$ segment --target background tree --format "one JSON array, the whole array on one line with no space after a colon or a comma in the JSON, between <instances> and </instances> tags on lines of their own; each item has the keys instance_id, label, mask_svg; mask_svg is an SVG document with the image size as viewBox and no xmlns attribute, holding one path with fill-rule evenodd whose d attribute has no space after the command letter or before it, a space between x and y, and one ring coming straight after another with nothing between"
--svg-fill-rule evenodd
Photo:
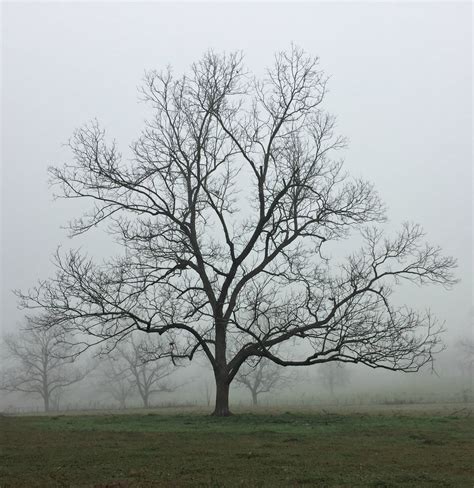
<instances>
[{"instance_id":1,"label":"background tree","mask_svg":"<svg viewBox=\"0 0 474 488\"><path fill-rule=\"evenodd\" d=\"M203 390L205 395L206 406L210 406L212 397L212 386L208 381L204 381L204 386Z\"/></svg>"},{"instance_id":2,"label":"background tree","mask_svg":"<svg viewBox=\"0 0 474 488\"><path fill-rule=\"evenodd\" d=\"M242 365L234 380L239 384L244 386L250 391L252 398L252 402L254 406L258 405L258 396L262 393L266 393L284 386L290 382L290 378L284 374L284 369L267 359L259 358L256 360L248 361Z\"/></svg>"},{"instance_id":3,"label":"background tree","mask_svg":"<svg viewBox=\"0 0 474 488\"><path fill-rule=\"evenodd\" d=\"M474 371L474 340L470 337L466 337L459 340L455 344L457 352L457 358L458 366L460 370L463 377L467 377L472 383L473 379Z\"/></svg>"},{"instance_id":4,"label":"background tree","mask_svg":"<svg viewBox=\"0 0 474 488\"><path fill-rule=\"evenodd\" d=\"M135 336L129 335L110 351L106 349L100 352L102 357L101 386L120 404L120 408L126 408L126 401L137 392L145 408L149 408L152 397L161 392L173 392L177 387L165 381L173 372L166 349L159 339L147 337L140 340Z\"/></svg>"},{"instance_id":5,"label":"background tree","mask_svg":"<svg viewBox=\"0 0 474 488\"><path fill-rule=\"evenodd\" d=\"M99 375L100 375L99 384L101 390L109 394L119 405L119 409L126 409L128 399L132 397L135 392L135 387L130 377L127 365L118 359L110 356L111 357L105 357L100 364Z\"/></svg>"},{"instance_id":6,"label":"background tree","mask_svg":"<svg viewBox=\"0 0 474 488\"><path fill-rule=\"evenodd\" d=\"M173 392L177 387L165 381L173 372L166 349L160 340L147 338L146 342L142 336L141 342L131 338L128 342L117 347L117 354L124 364L123 373L129 380L130 383L139 394L145 408L149 408L152 397L161 392Z\"/></svg>"},{"instance_id":7,"label":"background tree","mask_svg":"<svg viewBox=\"0 0 474 488\"><path fill-rule=\"evenodd\" d=\"M21 392L35 395L41 397L44 403L44 411L49 411L52 406L52 401L67 387L82 380L87 375L88 369L80 369L74 365L74 348L68 341L65 332L61 329L52 327L48 316L43 316L28 319L27 324L17 334L4 336L4 345L6 352L5 358L8 362L9 367L4 372L0 385L0 389L12 392Z\"/></svg>"},{"instance_id":8,"label":"background tree","mask_svg":"<svg viewBox=\"0 0 474 488\"><path fill-rule=\"evenodd\" d=\"M349 373L347 369L343 363L335 362L330 362L323 364L319 365L317 370L318 376L322 382L325 388L328 389L332 397L334 394L334 390L339 387L345 386L349 381Z\"/></svg>"},{"instance_id":9,"label":"background tree","mask_svg":"<svg viewBox=\"0 0 474 488\"><path fill-rule=\"evenodd\" d=\"M241 54L219 55L209 51L185 76L176 79L170 70L147 74L141 95L153 110L130 155L123 159L115 143L106 143L105 133L95 122L76 131L70 143L72 161L49 171L61 197L91 201L91 211L70 223L71 235L79 235L104 224L124 248L123 254L100 265L77 251L56 255L57 274L28 292L18 292L23 306L45 308L55 315L58 326L97 342L116 341L135 328L148 333L166 334L173 358L193 358L198 351L205 355L213 368L216 385L215 415L229 415L229 387L245 360L258 356L286 366L303 366L335 360L413 373L432 359L440 344L440 328L430 316L392 303L392 285L405 281L452 285L455 260L442 255L440 248L423 243L423 232L418 225L405 224L396 237L384 237L381 225L385 220L384 207L370 183L347 175L335 153L345 145L344 139L336 135L334 118L323 109L327 80L317 60L294 47L275 56L273 65L260 80L250 75L243 64ZM354 251L346 258L327 258L331 243L350 237ZM291 341L293 356L278 354L279 346ZM239 336L241 349L229 351L228 338Z\"/></svg>"}]
</instances>

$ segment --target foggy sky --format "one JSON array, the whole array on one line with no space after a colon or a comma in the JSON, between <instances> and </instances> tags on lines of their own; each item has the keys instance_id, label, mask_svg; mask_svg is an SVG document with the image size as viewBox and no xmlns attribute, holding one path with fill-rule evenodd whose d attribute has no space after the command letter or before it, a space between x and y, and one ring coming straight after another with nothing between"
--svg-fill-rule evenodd
<instances>
[{"instance_id":1,"label":"foggy sky","mask_svg":"<svg viewBox=\"0 0 474 488\"><path fill-rule=\"evenodd\" d=\"M87 207L84 202L54 201L47 183L47 166L61 164L71 156L64 146L74 129L96 117L126 156L128 145L138 136L147 108L139 102L137 90L146 69L161 69L170 64L179 75L210 48L220 51L243 50L248 68L260 75L275 51L288 49L292 41L320 59L320 66L331 78L325 108L337 116L339 132L350 139L344 156L349 173L372 180L387 205L391 228L397 229L405 219L421 223L427 232L427 239L458 259L460 284L448 292L436 286L400 296L420 309L430 307L441 320L445 320L451 338L466 333L472 319L472 139L471 4L435 3L311 3L139 4L113 3L64 3L14 4L2 4L2 197L1 330L14 331L22 317L11 289L32 287L39 278L46 278L54 272L49 258L58 246L79 247L94 256L107 254L111 240L101 232L70 241L61 227Z\"/></svg>"}]
</instances>

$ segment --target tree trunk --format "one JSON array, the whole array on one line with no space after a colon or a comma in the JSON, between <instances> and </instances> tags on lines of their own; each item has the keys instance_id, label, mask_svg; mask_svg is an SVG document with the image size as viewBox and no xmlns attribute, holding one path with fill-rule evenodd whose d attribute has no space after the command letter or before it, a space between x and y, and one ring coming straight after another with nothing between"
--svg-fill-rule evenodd
<instances>
[{"instance_id":1,"label":"tree trunk","mask_svg":"<svg viewBox=\"0 0 474 488\"><path fill-rule=\"evenodd\" d=\"M258 404L258 393L253 391L251 392L252 394L252 402L254 406L257 406Z\"/></svg>"},{"instance_id":2,"label":"tree trunk","mask_svg":"<svg viewBox=\"0 0 474 488\"><path fill-rule=\"evenodd\" d=\"M43 370L41 374L42 378L42 387L41 396L43 397L44 403L44 410L45 412L49 412L50 408L50 400L51 392L49 388L47 372L47 360L45 363L43 360Z\"/></svg>"},{"instance_id":3,"label":"tree trunk","mask_svg":"<svg viewBox=\"0 0 474 488\"><path fill-rule=\"evenodd\" d=\"M216 320L215 353L216 364L214 368L214 372L216 384L216 401L213 416L226 417L231 415L229 408L229 393L230 381L227 368L226 353L226 330L227 324L221 318Z\"/></svg>"},{"instance_id":4,"label":"tree trunk","mask_svg":"<svg viewBox=\"0 0 474 488\"><path fill-rule=\"evenodd\" d=\"M229 409L229 389L230 385L226 378L219 378L216 374L216 397L215 408L212 414L214 416L222 417L226 417L232 415Z\"/></svg>"},{"instance_id":5,"label":"tree trunk","mask_svg":"<svg viewBox=\"0 0 474 488\"><path fill-rule=\"evenodd\" d=\"M45 412L49 412L50 408L49 395L47 394L43 396L44 402L44 408Z\"/></svg>"}]
</instances>

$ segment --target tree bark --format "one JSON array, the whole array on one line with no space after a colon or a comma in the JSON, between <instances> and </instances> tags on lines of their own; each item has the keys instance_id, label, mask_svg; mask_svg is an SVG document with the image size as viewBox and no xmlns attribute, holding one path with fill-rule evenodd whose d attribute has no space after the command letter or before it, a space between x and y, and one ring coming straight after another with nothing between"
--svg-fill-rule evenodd
<instances>
[{"instance_id":1,"label":"tree bark","mask_svg":"<svg viewBox=\"0 0 474 488\"><path fill-rule=\"evenodd\" d=\"M229 408L229 394L230 384L227 378L221 376L216 374L216 397L215 408L212 414L213 416L222 417L226 417L232 415Z\"/></svg>"},{"instance_id":2,"label":"tree bark","mask_svg":"<svg viewBox=\"0 0 474 488\"><path fill-rule=\"evenodd\" d=\"M227 324L221 317L216 320L215 352L216 364L214 368L214 372L216 384L216 397L215 408L212 414L213 416L226 417L231 415L229 408L229 393L230 381L227 369L226 352L226 330ZM219 318L221 315L219 312Z\"/></svg>"}]
</instances>

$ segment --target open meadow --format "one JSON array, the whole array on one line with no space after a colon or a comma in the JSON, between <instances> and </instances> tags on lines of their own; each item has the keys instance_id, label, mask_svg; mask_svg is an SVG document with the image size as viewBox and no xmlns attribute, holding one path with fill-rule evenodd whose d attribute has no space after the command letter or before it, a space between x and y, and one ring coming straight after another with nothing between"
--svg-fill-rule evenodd
<instances>
[{"instance_id":1,"label":"open meadow","mask_svg":"<svg viewBox=\"0 0 474 488\"><path fill-rule=\"evenodd\" d=\"M340 409L286 412L259 408L251 413L238 411L231 418L214 418L199 410L179 410L163 409L143 412L8 416L0 416L1 439L0 487L9 487L192 487L394 487L472 487L474 479L473 458L474 449L472 409L453 405L444 407Z\"/></svg>"}]
</instances>

